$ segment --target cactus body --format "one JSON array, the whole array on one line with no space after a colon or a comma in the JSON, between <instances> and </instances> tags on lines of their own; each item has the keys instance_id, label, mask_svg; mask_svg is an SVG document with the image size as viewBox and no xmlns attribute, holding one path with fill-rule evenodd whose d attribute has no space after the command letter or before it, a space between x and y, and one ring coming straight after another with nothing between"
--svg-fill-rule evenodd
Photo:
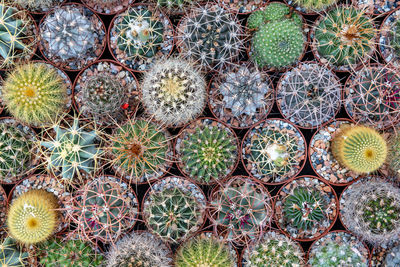
<instances>
[{"instance_id":1,"label":"cactus body","mask_svg":"<svg viewBox=\"0 0 400 267\"><path fill-rule=\"evenodd\" d=\"M30 256L28 252L23 251L23 249L17 244L15 240L9 237L6 237L0 244L0 264L1 266L12 267L22 267L26 266L28 257Z\"/></svg>"}]
</instances>

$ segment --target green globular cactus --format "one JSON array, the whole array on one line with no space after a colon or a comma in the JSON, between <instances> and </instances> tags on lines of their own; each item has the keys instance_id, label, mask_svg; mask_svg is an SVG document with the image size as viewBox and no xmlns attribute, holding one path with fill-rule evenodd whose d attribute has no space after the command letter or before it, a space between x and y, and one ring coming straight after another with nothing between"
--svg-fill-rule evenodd
<instances>
[{"instance_id":1,"label":"green globular cactus","mask_svg":"<svg viewBox=\"0 0 400 267\"><path fill-rule=\"evenodd\" d=\"M307 231L312 229L315 224L321 221L325 218L325 211L327 206L320 194L317 190L304 187L296 187L292 193L286 198L283 204L283 216L293 227Z\"/></svg>"},{"instance_id":2,"label":"green globular cactus","mask_svg":"<svg viewBox=\"0 0 400 267\"><path fill-rule=\"evenodd\" d=\"M182 140L178 146L179 160L180 160L179 165L185 173L186 173L192 178L203 183L208 183L213 180L223 179L232 172L238 157L237 148L237 141L231 130L225 126L208 119L199 121L192 124L196 126L192 133L192 131L187 129Z\"/></svg>"},{"instance_id":3,"label":"green globular cactus","mask_svg":"<svg viewBox=\"0 0 400 267\"><path fill-rule=\"evenodd\" d=\"M257 29L258 28L265 23L265 18L264 11L262 10L257 10L253 12L250 15L247 20L247 25L248 29L253 30Z\"/></svg>"},{"instance_id":4,"label":"green globular cactus","mask_svg":"<svg viewBox=\"0 0 400 267\"><path fill-rule=\"evenodd\" d=\"M384 263L386 264L383 266L388 267L393 267L400 266L400 245L397 245L389 250L386 255L385 258Z\"/></svg>"},{"instance_id":5,"label":"green globular cactus","mask_svg":"<svg viewBox=\"0 0 400 267\"><path fill-rule=\"evenodd\" d=\"M84 241L78 240L69 240L53 239L46 242L40 245L38 249L40 261L41 266L46 267L94 267L99 266L103 261L103 256L99 252L95 252L90 243Z\"/></svg>"},{"instance_id":6,"label":"green globular cactus","mask_svg":"<svg viewBox=\"0 0 400 267\"><path fill-rule=\"evenodd\" d=\"M399 223L400 219L400 209L395 203L395 199L389 196L373 196L373 198L367 202L364 208L363 213L364 221L368 223L370 228L374 231L380 232L381 231L391 231Z\"/></svg>"},{"instance_id":7,"label":"green globular cactus","mask_svg":"<svg viewBox=\"0 0 400 267\"><path fill-rule=\"evenodd\" d=\"M50 123L56 119L58 115L62 114L65 110L68 97L67 94L67 88L62 77L58 73L56 69L45 64L41 63L26 63L18 66L8 74L1 89L2 99L8 110L15 118L27 124L32 125L39 126Z\"/></svg>"},{"instance_id":8,"label":"green globular cactus","mask_svg":"<svg viewBox=\"0 0 400 267\"><path fill-rule=\"evenodd\" d=\"M329 7L335 4L338 0L294 0L293 2L300 7L304 9L308 12L316 12L320 11L325 10Z\"/></svg>"},{"instance_id":9,"label":"green globular cactus","mask_svg":"<svg viewBox=\"0 0 400 267\"><path fill-rule=\"evenodd\" d=\"M327 12L325 16L317 23L314 29L314 47L317 51L322 63L329 63L337 67L346 67L358 64L374 49L375 45L376 30L372 20L365 14L364 10L359 10L351 6L339 6Z\"/></svg>"},{"instance_id":10,"label":"green globular cactus","mask_svg":"<svg viewBox=\"0 0 400 267\"><path fill-rule=\"evenodd\" d=\"M187 241L181 245L176 253L174 266L179 267L196 267L201 266L224 267L232 267L236 266L235 260L232 256L229 246L222 240L218 238L211 235L201 234L200 235L192 238Z\"/></svg>"},{"instance_id":11,"label":"green globular cactus","mask_svg":"<svg viewBox=\"0 0 400 267\"><path fill-rule=\"evenodd\" d=\"M49 129L43 136L40 145L45 148L42 152L47 164L47 169L55 175L59 174L63 182L71 184L71 183L75 183L77 178L80 179L84 175L91 174L97 170L97 161L102 152L99 148L96 142L98 135L96 130L89 130L89 123L83 126L79 126L79 119L75 116L73 119L72 125L65 119L59 121L51 130L55 133L55 137L48 137L53 134Z\"/></svg>"},{"instance_id":12,"label":"green globular cactus","mask_svg":"<svg viewBox=\"0 0 400 267\"><path fill-rule=\"evenodd\" d=\"M7 237L1 242L0 243L0 266L11 267L22 267L27 266L27 260L30 256L28 252L24 251L22 247L19 246L15 240L9 237Z\"/></svg>"},{"instance_id":13,"label":"green globular cactus","mask_svg":"<svg viewBox=\"0 0 400 267\"><path fill-rule=\"evenodd\" d=\"M196 198L188 192L186 192L177 187L172 188L166 188L159 192L153 192L149 195L149 199L148 205L145 205L144 210L149 228L164 240L176 243L180 240L185 238L194 228L198 226L198 222L202 215L201 210Z\"/></svg>"}]
</instances>

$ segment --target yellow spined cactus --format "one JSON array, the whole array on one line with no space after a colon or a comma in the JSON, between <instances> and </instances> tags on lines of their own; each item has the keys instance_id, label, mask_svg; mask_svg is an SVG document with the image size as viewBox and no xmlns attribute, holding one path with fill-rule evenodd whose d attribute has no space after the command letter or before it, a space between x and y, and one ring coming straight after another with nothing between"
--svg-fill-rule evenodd
<instances>
[{"instance_id":1,"label":"yellow spined cactus","mask_svg":"<svg viewBox=\"0 0 400 267\"><path fill-rule=\"evenodd\" d=\"M42 190L38 190L31 190L21 195L13 201L10 207L7 218L7 225L9 230L9 234L20 243L29 245L38 243L44 241L54 233L58 225L59 210L58 199L54 194L41 189Z\"/></svg>"}]
</instances>

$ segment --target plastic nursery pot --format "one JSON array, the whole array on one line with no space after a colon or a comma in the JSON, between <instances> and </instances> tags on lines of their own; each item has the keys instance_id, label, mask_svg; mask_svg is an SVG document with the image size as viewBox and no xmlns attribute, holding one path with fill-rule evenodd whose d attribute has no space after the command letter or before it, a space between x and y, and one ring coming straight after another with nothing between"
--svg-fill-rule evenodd
<instances>
[{"instance_id":1,"label":"plastic nursery pot","mask_svg":"<svg viewBox=\"0 0 400 267\"><path fill-rule=\"evenodd\" d=\"M151 4L146 4L138 3L130 6L129 8L118 13L114 16L109 26L107 35L108 37L108 47L113 59L120 63L134 72L142 73L148 70L156 61L165 59L169 57L172 53L174 45L174 30L172 22L170 20L161 10L157 9L155 5ZM122 50L118 49L117 40L115 36L115 30L116 24L122 21L124 15L134 9L139 10L145 8L153 13L153 17L157 17L158 21L162 23L164 28L163 35L163 42L160 48L157 53L153 57L149 58L138 59L133 57L130 59Z\"/></svg>"},{"instance_id":2,"label":"plastic nursery pot","mask_svg":"<svg viewBox=\"0 0 400 267\"><path fill-rule=\"evenodd\" d=\"M251 1L239 0L234 1L228 0L223 0L217 3L219 4L219 5L228 11L235 13L239 15L248 15L258 10L267 4L266 3L266 2L258 0L249 0ZM246 2L250 2L251 3L246 3Z\"/></svg>"},{"instance_id":3,"label":"plastic nursery pot","mask_svg":"<svg viewBox=\"0 0 400 267\"><path fill-rule=\"evenodd\" d=\"M258 123L248 130L243 138L241 145L241 157L242 163L246 171L250 176L258 181L268 185L276 185L285 183L294 179L300 173L304 166L306 161L307 149L306 141L301 131L292 123L286 120L278 118L270 118ZM259 150L256 149L257 154L254 159L252 155L252 140L258 138L263 142L267 135L263 131L267 130L272 135L276 135L273 133L278 132L283 134L266 141L266 146ZM283 162L287 164L288 169L281 175L276 173L279 167ZM269 173L263 173L264 169L260 170L261 166L256 163L257 158L264 164L266 168L271 167ZM288 143L297 149L285 147ZM270 160L274 156L278 158ZM279 155L280 152L284 155ZM276 164L273 162L277 160ZM285 150L282 152L278 151Z\"/></svg>"},{"instance_id":4,"label":"plastic nursery pot","mask_svg":"<svg viewBox=\"0 0 400 267\"><path fill-rule=\"evenodd\" d=\"M342 98L342 87L340 82L335 73L318 62L306 61L307 62L302 62L289 70L281 76L276 87L275 93L275 97L278 108L279 111L286 120L292 122L299 128L313 130L324 126L334 120L340 110ZM304 88L304 101L300 101L293 109L295 111L285 111L285 106L289 104L285 98L291 95L290 102L300 97L296 90L295 85L288 85L291 83L302 84L306 84L306 82L314 86L313 88ZM315 76L320 73L327 76L324 80L320 79L316 82L321 84L317 89L321 88L323 92L316 92L316 95L312 95L315 91L315 85L309 83L315 81ZM296 115L300 113L300 109L306 106L305 110L303 110L304 116ZM329 112L330 116L323 118L317 114L326 114ZM311 72L307 79L303 74L307 71ZM310 102L312 101L319 106L314 106ZM329 83L323 85L323 81ZM326 98L324 101L320 100L324 97ZM298 77L298 79L292 78L294 77ZM310 120L307 116L311 116ZM327 106L332 104L332 106L328 107ZM288 106L286 109L291 109ZM309 115L315 113L315 115Z\"/></svg>"},{"instance_id":5,"label":"plastic nursery pot","mask_svg":"<svg viewBox=\"0 0 400 267\"><path fill-rule=\"evenodd\" d=\"M95 12L101 15L113 15L119 12L121 12L127 9L135 0L125 0L119 1L121 0L115 0L109 1L110 3L103 5L99 3L98 2L97 4L95 0L81 0L83 4L94 12ZM105 2L107 1L102 1Z\"/></svg>"},{"instance_id":6,"label":"plastic nursery pot","mask_svg":"<svg viewBox=\"0 0 400 267\"><path fill-rule=\"evenodd\" d=\"M208 106L213 116L217 118L218 120L227 124L231 127L237 129L246 129L256 124L268 116L273 106L274 102L274 89L273 84L269 76L266 72L257 70L253 64L249 64L245 62L241 62L238 66L232 66L225 68L224 72L216 73L210 80L208 86ZM239 101L234 103L240 103L240 113L237 115L236 111L232 111L233 104L230 108L226 107L225 97L220 91L221 86L225 86L225 90L233 94L225 96L228 99L233 97L235 93L241 93L246 91L241 88L242 84L236 84L234 78L230 77L231 81L227 82L228 75L233 73L238 75L238 71L245 76L239 77L243 83L252 82L252 86L257 87L260 91L264 87L266 92L258 92L251 95L255 98L262 94L261 100L259 102L261 103L260 107L257 107L252 111L253 115L250 115L244 112L244 103ZM240 92L232 92L232 87L239 88ZM245 74L244 70L249 71ZM262 83L265 86L261 86ZM251 97L247 97L248 100Z\"/></svg>"},{"instance_id":7,"label":"plastic nursery pot","mask_svg":"<svg viewBox=\"0 0 400 267\"><path fill-rule=\"evenodd\" d=\"M50 10L64 3L67 0L53 0L54 3L53 3L51 7L43 9L37 10L39 9L33 10L31 10L27 7L23 7L17 4L16 4L18 7L27 11L31 14L34 15L42 15L46 13ZM35 2L34 0L33 2Z\"/></svg>"},{"instance_id":8,"label":"plastic nursery pot","mask_svg":"<svg viewBox=\"0 0 400 267\"><path fill-rule=\"evenodd\" d=\"M255 179L245 176L235 176L213 188L209 195L209 203L207 211L207 215L213 228L215 235L223 237L226 241L231 242L236 246L243 246L250 243L253 240L257 240L264 233L265 229L269 228L273 217L273 201L266 187ZM263 197L265 216L260 225L257 225L254 231L253 238L248 235L243 235L235 236L231 239L228 238L230 228L217 222L216 218L219 214L219 207L212 203L218 198L221 198L222 190L225 190L229 188L234 188L241 185L246 185L246 184L254 188L256 193L261 194ZM247 221L249 217L245 215L246 216L242 216L243 222ZM224 201L219 200L221 206ZM228 195L229 202L232 203L230 199ZM249 198L254 200L254 196Z\"/></svg>"},{"instance_id":9,"label":"plastic nursery pot","mask_svg":"<svg viewBox=\"0 0 400 267\"><path fill-rule=\"evenodd\" d=\"M354 122L349 119L339 118L334 121L318 129L313 135L309 144L308 157L310 164L314 172L325 182L334 186L346 186L366 176L351 171L340 165L334 157L331 151L330 146L331 141L339 130L341 125L346 124L353 124Z\"/></svg>"},{"instance_id":10,"label":"plastic nursery pot","mask_svg":"<svg viewBox=\"0 0 400 267\"><path fill-rule=\"evenodd\" d=\"M103 126L113 128L117 127L116 123L122 123L134 114L140 102L141 92L139 88L139 84L136 77L130 70L114 60L104 59L95 62L86 67L79 72L73 84L73 104L76 110L82 115L82 119L89 121L95 121L99 126ZM113 113L113 115L108 114L104 114L105 119L94 120L94 117L89 108L83 108L85 104L85 100L83 94L83 88L91 75L101 77L108 77L113 78L113 81L118 83L122 88L126 89L126 97L123 102L121 102L120 110Z\"/></svg>"},{"instance_id":11,"label":"plastic nursery pot","mask_svg":"<svg viewBox=\"0 0 400 267\"><path fill-rule=\"evenodd\" d=\"M332 187L321 179L317 177L309 175L302 176L299 176L283 185L278 192L274 202L274 218L278 229L288 237L301 242L305 242L314 240L326 235L335 223L339 212L339 202L336 193ZM323 215L323 221L317 224L312 226L311 231L304 231L292 226L287 222L285 223L283 218L284 216L283 207L284 203L289 195L293 194L293 190L300 187L308 189L312 188L319 192L321 198L321 202L325 202L325 207L321 207L318 205L324 214Z\"/></svg>"},{"instance_id":12,"label":"plastic nursery pot","mask_svg":"<svg viewBox=\"0 0 400 267\"><path fill-rule=\"evenodd\" d=\"M285 2L271 1L266 4L259 9L259 10L264 11L267 6L274 3L275 4L280 4L285 5L290 8L290 11L295 13L301 18L302 22L302 30L304 38L303 49L302 53L296 61L286 67L278 68L273 67L269 68L266 66L263 67L262 70L268 72L281 72L281 73L285 72L292 67L297 65L302 60L306 53L309 42L309 33L308 35L309 30L307 22L303 16L296 10L295 10ZM245 48L247 56L251 61L252 57L252 41L253 31L248 30L248 20L246 20L246 24L247 34L249 36L248 41Z\"/></svg>"},{"instance_id":13,"label":"plastic nursery pot","mask_svg":"<svg viewBox=\"0 0 400 267\"><path fill-rule=\"evenodd\" d=\"M390 44L390 37L398 26L396 26L396 22L400 20L400 7L399 7L389 13L387 17L383 21L380 27L379 33L378 44L378 50L384 61L387 64L391 67L398 69L400 68L400 55L396 55L396 53L393 48Z\"/></svg>"},{"instance_id":14,"label":"plastic nursery pot","mask_svg":"<svg viewBox=\"0 0 400 267\"><path fill-rule=\"evenodd\" d=\"M202 185L212 185L218 183L222 183L229 178L236 169L238 165L240 159L240 155L239 151L240 145L239 140L235 132L226 124L220 121L210 117L201 117L185 125L180 131L175 139L174 148L174 157L177 162L177 166L181 173L188 179L195 181L195 183ZM231 152L236 155L235 159L227 158L223 158L232 164L227 168L224 174L222 169L219 172L219 177L214 177L210 176L209 183L203 180L199 180L196 173L196 177L190 174L190 170L186 170L187 162L182 162L183 152L185 146L184 141L188 140L195 133L197 129L206 127L206 126L219 128L217 130L225 130L228 138L232 139L231 140L230 144L222 144L226 147L230 145L236 147L236 151L228 150L226 151ZM198 168L206 168L210 166L200 166ZM217 141L214 138L213 141ZM219 147L218 149L223 149Z\"/></svg>"},{"instance_id":15,"label":"plastic nursery pot","mask_svg":"<svg viewBox=\"0 0 400 267\"><path fill-rule=\"evenodd\" d=\"M82 4L73 2L74 3L65 3L56 8L49 10L40 21L39 26L39 49L46 60L57 67L67 71L78 71L99 59L104 52L107 43L106 28L103 22L97 14L92 12L92 11ZM70 10L73 8L77 8L80 14L86 18L91 24L96 32L97 40L88 40L88 42L94 46L89 48L92 50L90 55L86 55L84 56L80 55L76 58L72 60L70 59L64 60L58 55L59 51L58 51L53 55L49 54L48 48L52 45L43 38L43 25L51 15L53 15L56 10L65 9ZM87 49L86 53L91 50ZM50 38L53 38L50 33ZM81 43L83 40L79 40Z\"/></svg>"},{"instance_id":16,"label":"plastic nursery pot","mask_svg":"<svg viewBox=\"0 0 400 267\"><path fill-rule=\"evenodd\" d=\"M395 69L379 64L371 64L367 66L359 68L347 78L343 92L343 101L346 113L356 124L361 124L381 130L390 129L400 122L400 93L397 91L400 86L400 73ZM356 90L357 86L367 90L365 94L360 92L360 89ZM366 107L371 106L375 104L366 111L360 110L360 107ZM366 81L374 81L375 86L370 86L368 82L365 86ZM385 102L384 108L390 110L381 110L380 106L382 102ZM374 74L378 75L375 78L367 80L366 77L370 77ZM353 101L353 98L358 96L362 96L363 98ZM367 116L362 113L368 113L368 116ZM379 116L379 120L374 119ZM369 102L367 102L371 98L373 99ZM373 91L377 91L378 95Z\"/></svg>"},{"instance_id":17,"label":"plastic nursery pot","mask_svg":"<svg viewBox=\"0 0 400 267\"><path fill-rule=\"evenodd\" d=\"M64 186L58 181L56 177L47 175L34 174L22 180L20 180L11 190L8 196L8 204L10 205L13 199L30 190L40 189L44 189L49 192L54 194L58 199L58 203L60 207L60 223L58 228L56 232L63 232L69 225L66 219L66 209L67 204L71 199L71 193L67 192Z\"/></svg>"},{"instance_id":18,"label":"plastic nursery pot","mask_svg":"<svg viewBox=\"0 0 400 267\"><path fill-rule=\"evenodd\" d=\"M142 203L142 216L146 226L149 231L159 237L166 242L170 242L174 244L184 242L192 234L202 229L206 222L206 217L207 199L203 192L201 188L192 181L186 178L178 176L168 176L161 179L151 185L146 192L143 198ZM164 192L162 190L173 189L177 188L186 194L188 194L196 200L196 204L199 206L200 212L200 216L198 217L197 224L190 229L188 229L186 233L175 240L160 235L156 230L151 227L148 221L149 215L146 210L151 201L150 197L155 193Z\"/></svg>"},{"instance_id":19,"label":"plastic nursery pot","mask_svg":"<svg viewBox=\"0 0 400 267\"><path fill-rule=\"evenodd\" d=\"M312 53L314 57L320 63L330 69L339 73L346 73L351 72L370 61L369 58L376 52L376 48L377 32L375 32L374 41L374 45L368 53L364 55L361 61L356 63L352 65L346 65L338 66L329 62L329 61L321 56L318 51L317 47L317 42L315 38L314 39L316 29L319 25L324 19L328 13L336 8L349 8L354 6L348 5L341 4L336 6L332 7L325 11L316 19L309 32L309 42ZM376 27L371 20L373 30L376 31ZM370 18L367 13L362 15L366 17Z\"/></svg>"},{"instance_id":20,"label":"plastic nursery pot","mask_svg":"<svg viewBox=\"0 0 400 267\"><path fill-rule=\"evenodd\" d=\"M324 245L323 241L324 242L328 242L331 241L337 244L338 244L341 240L342 242L344 237L348 238L353 243L351 248L357 255L362 256L365 258L366 262L365 261L366 266L370 266L370 252L368 246L351 233L352 232L341 230L336 230L329 232L327 235L323 236L318 239L314 240L309 249L307 253L306 260L306 265L307 267L311 267L311 265L307 262L310 260L310 256L314 247L320 247Z\"/></svg>"}]
</instances>

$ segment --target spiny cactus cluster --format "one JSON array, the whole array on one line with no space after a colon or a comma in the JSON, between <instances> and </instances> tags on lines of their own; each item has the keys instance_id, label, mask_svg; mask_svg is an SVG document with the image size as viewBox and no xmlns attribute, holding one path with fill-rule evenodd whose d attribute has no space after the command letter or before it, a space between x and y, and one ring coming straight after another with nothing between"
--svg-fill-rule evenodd
<instances>
[{"instance_id":1,"label":"spiny cactus cluster","mask_svg":"<svg viewBox=\"0 0 400 267\"><path fill-rule=\"evenodd\" d=\"M363 126L343 125L340 130L331 141L331 149L334 156L337 161L346 168L357 173L364 174L373 172L380 168L385 161L387 156L387 144L384 138L375 129Z\"/></svg>"},{"instance_id":2,"label":"spiny cactus cluster","mask_svg":"<svg viewBox=\"0 0 400 267\"><path fill-rule=\"evenodd\" d=\"M164 60L155 64L149 71L145 73L141 86L142 92L142 102L147 112L152 115L154 119L167 126L177 127L189 122L201 114L206 104L206 85L204 77L196 67L191 63L185 60L175 58Z\"/></svg>"},{"instance_id":3,"label":"spiny cactus cluster","mask_svg":"<svg viewBox=\"0 0 400 267\"><path fill-rule=\"evenodd\" d=\"M49 238L56 230L58 226L59 210L58 212L59 206L57 197L52 193L50 193L42 189L38 190L31 190L21 195L12 202L8 212L7 223L9 234L17 241L22 244L30 245L42 242Z\"/></svg>"},{"instance_id":4,"label":"spiny cactus cluster","mask_svg":"<svg viewBox=\"0 0 400 267\"><path fill-rule=\"evenodd\" d=\"M15 118L29 125L40 126L44 124L48 124L55 120L66 108L67 100L67 87L62 77L55 68L50 65L41 63L29 63L19 65L8 74L1 89L2 99L8 110Z\"/></svg>"},{"instance_id":5,"label":"spiny cactus cluster","mask_svg":"<svg viewBox=\"0 0 400 267\"><path fill-rule=\"evenodd\" d=\"M387 253L385 257L385 266L388 267L395 267L400 265L400 245L399 245L390 249Z\"/></svg>"},{"instance_id":6,"label":"spiny cactus cluster","mask_svg":"<svg viewBox=\"0 0 400 267\"><path fill-rule=\"evenodd\" d=\"M24 251L24 249L13 239L9 237L5 237L0 243L0 264L1 266L20 267L27 266L27 260L30 256L28 252Z\"/></svg>"},{"instance_id":7,"label":"spiny cactus cluster","mask_svg":"<svg viewBox=\"0 0 400 267\"><path fill-rule=\"evenodd\" d=\"M178 39L177 44L180 51L183 56L190 58L198 62L204 69L221 70L228 66L233 64L238 60L240 53L243 49L243 40L244 34L241 26L234 15L228 12L223 8L214 4L207 4L203 6L193 7L182 20L177 29Z\"/></svg>"},{"instance_id":8,"label":"spiny cactus cluster","mask_svg":"<svg viewBox=\"0 0 400 267\"><path fill-rule=\"evenodd\" d=\"M304 63L284 74L278 86L277 91L277 102L284 116L292 122L296 123L299 127L310 128L316 128L333 119L340 107L341 95L341 86L339 80L329 69L314 63Z\"/></svg>"},{"instance_id":9,"label":"spiny cactus cluster","mask_svg":"<svg viewBox=\"0 0 400 267\"><path fill-rule=\"evenodd\" d=\"M200 119L190 125L181 133L181 137L177 143L176 150L178 155L179 165L186 174L191 178L201 183L207 183L223 179L232 172L238 159L238 145L235 134L228 128L222 124L210 119Z\"/></svg>"},{"instance_id":10,"label":"spiny cactus cluster","mask_svg":"<svg viewBox=\"0 0 400 267\"><path fill-rule=\"evenodd\" d=\"M158 237L148 232L132 232L132 233L118 241L115 245L111 247L110 251L107 253L106 266L112 267L129 266L152 267L156 266L161 267L168 267L172 265L171 251Z\"/></svg>"},{"instance_id":11,"label":"spiny cactus cluster","mask_svg":"<svg viewBox=\"0 0 400 267\"><path fill-rule=\"evenodd\" d=\"M282 3L271 3L266 7L264 11L259 11L252 14L249 18L249 28L255 30L252 38L251 57L254 62L260 67L279 69L289 66L297 62L302 55L305 48L306 37L302 29L302 21L299 15L293 12L289 7Z\"/></svg>"}]
</instances>

